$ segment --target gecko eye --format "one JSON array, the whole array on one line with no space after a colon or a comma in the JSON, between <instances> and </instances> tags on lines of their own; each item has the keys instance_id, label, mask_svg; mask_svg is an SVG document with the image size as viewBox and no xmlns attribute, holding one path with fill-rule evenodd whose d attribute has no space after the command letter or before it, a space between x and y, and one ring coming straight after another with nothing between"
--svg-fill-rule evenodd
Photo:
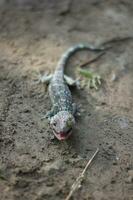
<instances>
[{"instance_id":1,"label":"gecko eye","mask_svg":"<svg viewBox=\"0 0 133 200\"><path fill-rule=\"evenodd\" d=\"M72 121L71 120L67 121L68 128L69 127L71 127L72 123Z\"/></svg>"}]
</instances>

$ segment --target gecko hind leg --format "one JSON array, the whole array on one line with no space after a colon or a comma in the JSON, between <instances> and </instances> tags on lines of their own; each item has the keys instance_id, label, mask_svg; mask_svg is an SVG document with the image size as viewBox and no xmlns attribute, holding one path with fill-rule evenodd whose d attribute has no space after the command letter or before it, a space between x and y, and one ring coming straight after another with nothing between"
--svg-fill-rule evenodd
<instances>
[{"instance_id":1,"label":"gecko hind leg","mask_svg":"<svg viewBox=\"0 0 133 200\"><path fill-rule=\"evenodd\" d=\"M37 83L42 83L49 84L53 76L54 75L46 73L43 75L39 75ZM76 86L79 90L80 88L80 84L78 80L74 80L74 79L66 75L64 75L64 78L66 82L69 86Z\"/></svg>"},{"instance_id":2,"label":"gecko hind leg","mask_svg":"<svg viewBox=\"0 0 133 200\"><path fill-rule=\"evenodd\" d=\"M39 73L35 72L35 77L33 81L33 84L37 84L44 83L48 85L49 84L51 80L53 75L48 73L47 71L44 75L42 75Z\"/></svg>"},{"instance_id":3,"label":"gecko hind leg","mask_svg":"<svg viewBox=\"0 0 133 200\"><path fill-rule=\"evenodd\" d=\"M64 75L64 78L66 82L69 86L76 86L79 90L80 88L80 84L79 80L75 80L72 78L66 75Z\"/></svg>"},{"instance_id":4,"label":"gecko hind leg","mask_svg":"<svg viewBox=\"0 0 133 200\"><path fill-rule=\"evenodd\" d=\"M39 75L38 82L41 83L49 84L53 76L54 75L46 73L43 75Z\"/></svg>"}]
</instances>

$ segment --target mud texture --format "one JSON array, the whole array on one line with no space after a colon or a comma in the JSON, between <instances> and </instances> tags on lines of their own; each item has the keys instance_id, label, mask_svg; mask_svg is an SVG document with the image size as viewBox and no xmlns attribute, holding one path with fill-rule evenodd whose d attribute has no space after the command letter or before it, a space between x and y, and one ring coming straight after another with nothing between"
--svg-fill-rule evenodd
<instances>
[{"instance_id":1,"label":"mud texture","mask_svg":"<svg viewBox=\"0 0 133 200\"><path fill-rule=\"evenodd\" d=\"M80 0L36 1L27 0L5 1L0 1L0 200L60 200L65 199L70 190L71 185L82 170L91 156L98 146L100 148L100 152L86 174L82 187L75 192L72 199L77 200L129 200L133 199L133 37L133 2L130 0L85 0L81 2ZM51 107L48 93L45 86L34 81L39 73L44 74L46 71L53 72L62 53L69 47L79 42L90 43L96 45L103 43L112 47L101 57L97 61L86 67L100 74L103 79L102 84L98 91L89 90L88 85L81 90L73 89L72 92L75 102L81 105L81 117L77 120L77 124L72 136L69 140L62 142L55 140L46 120L41 119L43 115ZM90 59L94 58L95 53L87 52L78 52L70 61L67 69L67 73L78 78L77 67Z\"/></svg>"}]
</instances>

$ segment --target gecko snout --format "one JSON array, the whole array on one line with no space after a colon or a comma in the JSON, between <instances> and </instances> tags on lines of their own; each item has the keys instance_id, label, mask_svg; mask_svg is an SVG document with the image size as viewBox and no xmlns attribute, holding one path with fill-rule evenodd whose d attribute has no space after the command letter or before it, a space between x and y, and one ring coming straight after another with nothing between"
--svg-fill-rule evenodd
<instances>
[{"instance_id":1,"label":"gecko snout","mask_svg":"<svg viewBox=\"0 0 133 200\"><path fill-rule=\"evenodd\" d=\"M57 139L61 140L65 140L66 139L71 135L73 127L75 124L75 120L72 114L66 111L61 111L59 112L52 118L50 123L51 127L53 130L54 134L57 138Z\"/></svg>"}]
</instances>

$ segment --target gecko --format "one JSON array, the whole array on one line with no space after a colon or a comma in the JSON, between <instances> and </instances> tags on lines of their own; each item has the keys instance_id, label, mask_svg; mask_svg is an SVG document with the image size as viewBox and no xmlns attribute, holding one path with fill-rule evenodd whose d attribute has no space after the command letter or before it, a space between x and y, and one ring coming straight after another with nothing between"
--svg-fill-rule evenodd
<instances>
[{"instance_id":1,"label":"gecko","mask_svg":"<svg viewBox=\"0 0 133 200\"><path fill-rule=\"evenodd\" d=\"M48 90L52 105L52 110L48 111L45 117L48 118L50 126L52 129L55 136L58 140L64 140L68 139L71 134L76 122L76 118L77 108L76 104L73 102L72 97L71 90L70 92L69 86L75 85L78 86L78 81L71 78L63 74L68 61L73 54L80 50L101 51L105 50L105 48L103 47L97 47L97 48L91 45L78 44L72 47L71 47L63 54L58 63L54 73L53 75L44 75L40 77L40 82L46 83L50 82Z\"/></svg>"}]
</instances>

